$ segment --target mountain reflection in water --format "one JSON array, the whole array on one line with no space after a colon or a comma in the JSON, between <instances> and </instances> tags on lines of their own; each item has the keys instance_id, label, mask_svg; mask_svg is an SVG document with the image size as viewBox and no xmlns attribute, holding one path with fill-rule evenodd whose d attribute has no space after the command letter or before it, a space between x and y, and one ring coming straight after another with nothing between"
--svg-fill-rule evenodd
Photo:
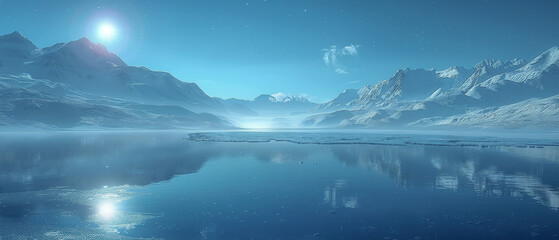
<instances>
[{"instance_id":1,"label":"mountain reflection in water","mask_svg":"<svg viewBox=\"0 0 559 240\"><path fill-rule=\"evenodd\" d=\"M155 132L135 133L96 133L70 132L36 134L32 133L6 134L0 137L0 222L6 225L0 236L70 238L82 236L120 239L124 236L173 238L186 234L192 238L227 239L227 232L237 237L268 237L289 238L285 229L299 229L306 238L313 239L315 234L295 226L289 219L323 217L322 212L345 220L342 232L330 232L331 237L376 237L379 233L403 237L432 237L435 222L469 222L495 221L492 226L508 225L512 228L523 225L490 214L512 208L521 218L537 205L527 205L526 200L547 208L550 214L556 214L559 207L559 148L555 146L536 148L522 148L507 146L464 147L458 146L338 144L298 144L286 142L198 142L189 140L186 133ZM275 224L267 233L240 228L228 221L249 221L257 228L267 229L268 224ZM323 234L333 231L326 221L305 225ZM30 222L40 222L48 218L51 225L35 228L36 235L26 232ZM405 235L402 231L410 224L416 228L417 235ZM154 228L154 222L177 226L169 229ZM480 225L478 236L487 236L489 223L484 227ZM532 220L541 226L549 216ZM398 225L381 225L405 220L411 222ZM537 234L556 234L539 228ZM469 216L454 211L478 212ZM399 234L382 231L395 228ZM197 230L193 226L205 223ZM509 236L500 234L497 238Z\"/></svg>"},{"instance_id":2,"label":"mountain reflection in water","mask_svg":"<svg viewBox=\"0 0 559 240\"><path fill-rule=\"evenodd\" d=\"M258 160L276 163L305 160L316 149L330 151L335 158L347 165L376 171L393 179L395 183L404 187L411 185L430 185L434 188L456 190L464 188L472 188L482 196L500 196L505 195L515 197L528 196L555 210L559 209L559 178L555 177L559 170L559 147L553 146L542 148L492 147L415 146L387 146L350 144L346 145L328 145L324 146L283 143L240 143L192 142L182 138L187 134L165 133L79 133L37 134L27 133L0 138L0 192L17 192L62 187L77 189L94 189L108 186L135 185L140 186L171 179L177 175L195 173L209 160L221 156L252 156ZM333 186L331 191L337 188Z\"/></svg>"}]
</instances>

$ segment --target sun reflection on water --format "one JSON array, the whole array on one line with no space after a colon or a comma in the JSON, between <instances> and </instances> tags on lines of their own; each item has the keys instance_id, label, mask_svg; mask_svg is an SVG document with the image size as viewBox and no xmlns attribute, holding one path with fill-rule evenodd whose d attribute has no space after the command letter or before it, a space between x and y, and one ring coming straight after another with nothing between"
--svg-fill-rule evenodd
<instances>
[{"instance_id":1,"label":"sun reflection on water","mask_svg":"<svg viewBox=\"0 0 559 240\"><path fill-rule=\"evenodd\" d=\"M101 218L106 219L111 219L114 217L116 213L116 209L114 204L110 202L103 202L105 203L101 203L98 207L98 212L97 212Z\"/></svg>"}]
</instances>

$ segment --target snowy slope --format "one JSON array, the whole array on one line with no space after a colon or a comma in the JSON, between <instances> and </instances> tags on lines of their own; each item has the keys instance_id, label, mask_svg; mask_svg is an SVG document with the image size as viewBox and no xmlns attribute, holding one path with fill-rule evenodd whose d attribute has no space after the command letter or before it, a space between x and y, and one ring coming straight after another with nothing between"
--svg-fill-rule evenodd
<instances>
[{"instance_id":1,"label":"snowy slope","mask_svg":"<svg viewBox=\"0 0 559 240\"><path fill-rule=\"evenodd\" d=\"M45 129L68 128L173 128L229 128L233 126L228 122L214 115L203 113L195 113L178 106L145 105L103 97L82 92L63 83L54 82L44 79L33 79L28 74L14 75L6 75L0 74L0 125L2 129L41 128Z\"/></svg>"},{"instance_id":2,"label":"snowy slope","mask_svg":"<svg viewBox=\"0 0 559 240\"><path fill-rule=\"evenodd\" d=\"M454 81L450 78L440 77L438 73L434 70L414 69L403 69L398 71L389 79L372 86L366 86L360 89L359 92L360 97L355 101L353 105L361 107L366 107L374 105L385 105L392 102L406 102L423 100L439 89L449 89L454 85Z\"/></svg>"},{"instance_id":3,"label":"snowy slope","mask_svg":"<svg viewBox=\"0 0 559 240\"><path fill-rule=\"evenodd\" d=\"M462 92L466 92L481 81L493 76L506 72L514 70L522 65L524 61L520 59L514 59L509 61L504 62L500 60L485 60L478 63L474 66L474 71L465 81L458 89L458 90Z\"/></svg>"},{"instance_id":4,"label":"snowy slope","mask_svg":"<svg viewBox=\"0 0 559 240\"><path fill-rule=\"evenodd\" d=\"M354 89L346 89L335 98L327 103L321 104L316 107L312 110L319 112L324 111L332 111L336 110L350 107L351 102L352 102L359 98L358 90Z\"/></svg>"},{"instance_id":5,"label":"snowy slope","mask_svg":"<svg viewBox=\"0 0 559 240\"><path fill-rule=\"evenodd\" d=\"M85 38L65 43L58 43L46 48L39 49L28 39L18 32L0 36L0 124L7 127L73 128L78 127L168 128L172 127L195 128L227 128L232 127L231 123L223 118L205 112L218 112L224 109L218 101L206 95L195 83L189 83L178 80L168 73L152 71L146 68L129 66L115 54L110 52L102 44L95 44Z\"/></svg>"},{"instance_id":6,"label":"snowy slope","mask_svg":"<svg viewBox=\"0 0 559 240\"><path fill-rule=\"evenodd\" d=\"M30 41L24 36L18 32L13 32L13 33L0 36L0 72L19 73L19 70L24 63L29 60L38 52L38 48Z\"/></svg>"},{"instance_id":7,"label":"snowy slope","mask_svg":"<svg viewBox=\"0 0 559 240\"><path fill-rule=\"evenodd\" d=\"M37 79L48 79L54 82L63 83L81 91L98 95L132 101L140 102L145 104L178 105L198 111L216 110L220 108L219 102L208 96L194 83L183 82L175 78L170 73L152 71L144 67L137 67L129 66L116 55L108 51L103 45L93 43L85 38L65 43L59 43L47 48L37 49L29 40L16 32L11 34L0 37L0 55L0 62L7 66L0 68L0 73L16 74L27 73Z\"/></svg>"},{"instance_id":8,"label":"snowy slope","mask_svg":"<svg viewBox=\"0 0 559 240\"><path fill-rule=\"evenodd\" d=\"M234 99L225 100L208 96L194 83L180 81L168 73L153 71L144 67L129 66L115 54L107 50L103 45L94 43L85 38L65 43L58 43L46 48L39 49L28 39L17 31L0 37L0 73L4 76L0 82L0 86L4 88L27 90L34 93L35 100L45 100L40 98L44 96L67 98L84 103L116 107L126 113L133 112L147 112L158 118L170 121L170 125L182 125L186 122L198 123L206 122L205 126L230 126L229 122L222 119L226 117L238 123L245 123L247 117L264 116L278 122L290 122L289 116L309 112L317 105L304 97L290 95L282 93L262 95L251 101ZM7 98L8 90L0 99ZM150 115L144 119L152 119ZM77 102L67 102L71 105ZM159 114L172 117L164 117Z\"/></svg>"},{"instance_id":9,"label":"snowy slope","mask_svg":"<svg viewBox=\"0 0 559 240\"><path fill-rule=\"evenodd\" d=\"M462 126L505 127L509 128L532 127L557 127L559 123L559 94L551 97L540 99L529 99L513 104L496 107L485 108L469 112L464 114L451 116L444 118L424 119L418 122L412 123L413 125L426 126Z\"/></svg>"},{"instance_id":10,"label":"snowy slope","mask_svg":"<svg viewBox=\"0 0 559 240\"><path fill-rule=\"evenodd\" d=\"M432 69L428 70L420 69L403 69L399 70L390 78L373 85L367 85L357 90L350 89L346 90L333 100L317 107L315 111L333 111L343 109L365 109L376 108L397 107L410 102L423 100L438 92L446 91L462 84L473 71L462 67L453 67L439 71Z\"/></svg>"},{"instance_id":11,"label":"snowy slope","mask_svg":"<svg viewBox=\"0 0 559 240\"><path fill-rule=\"evenodd\" d=\"M533 97L548 97L558 93L559 85L559 47L553 47L541 54L525 65L513 71L502 73L491 77L475 85L467 91L465 95L481 100L488 106L496 106L505 104L509 104L527 99Z\"/></svg>"},{"instance_id":12,"label":"snowy slope","mask_svg":"<svg viewBox=\"0 0 559 240\"><path fill-rule=\"evenodd\" d=\"M307 118L301 123L303 126L308 127L314 126L317 127L337 127L341 126L343 121L351 118L356 115L354 111L346 110L340 110L329 113L321 114L317 114Z\"/></svg>"}]
</instances>

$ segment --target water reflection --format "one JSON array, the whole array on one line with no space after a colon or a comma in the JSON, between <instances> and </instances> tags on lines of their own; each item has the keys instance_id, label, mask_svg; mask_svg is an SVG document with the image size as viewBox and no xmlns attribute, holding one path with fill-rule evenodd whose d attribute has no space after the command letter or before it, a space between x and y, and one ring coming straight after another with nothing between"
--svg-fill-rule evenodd
<instances>
[{"instance_id":1,"label":"water reflection","mask_svg":"<svg viewBox=\"0 0 559 240\"><path fill-rule=\"evenodd\" d=\"M358 199L356 196L348 195L346 191L344 191L347 184L347 180L341 179L340 180L336 180L333 186L329 186L325 187L324 192L324 203L328 204L332 208L337 208L341 207L348 208L358 208Z\"/></svg>"},{"instance_id":2,"label":"water reflection","mask_svg":"<svg viewBox=\"0 0 559 240\"><path fill-rule=\"evenodd\" d=\"M515 175L507 174L492 168L478 172L472 181L475 187L476 191L485 196L505 196L503 195L519 198L526 196L528 196L533 199L538 203L545 205L556 211L559 210L559 192L556 186L552 186L544 184L538 178L520 173Z\"/></svg>"},{"instance_id":3,"label":"water reflection","mask_svg":"<svg viewBox=\"0 0 559 240\"><path fill-rule=\"evenodd\" d=\"M343 225L358 239L382 228L364 223L395 222L408 218L427 226L434 226L433 216L426 212L442 212L441 221L467 223L466 217L455 213L449 221L448 213L461 209L448 203L481 199L512 199L518 202L529 200L555 211L559 210L559 165L557 159L558 147L529 148L499 147L404 146L343 144L333 145L299 144L281 142L259 143L226 142L194 142L184 138L184 133L57 133L42 134L3 135L0 139L0 222L6 226L1 235L7 236L11 233L27 227L26 223L48 220L59 229L53 232L50 226L39 227L33 238L74 238L85 235L94 238L118 238L136 231L161 236L151 232L171 230L182 234L188 231L190 238L227 239L226 232L234 232L238 238L265 238L270 235L241 235L253 231L248 226L271 230L280 235L297 228L306 237L312 239L317 230L308 230L289 223L309 216L323 218L336 224L361 224L353 229ZM431 200L441 205L436 207L421 205ZM351 236L329 233L332 239ZM162 222L160 226L151 221L155 218ZM320 235L324 236L330 229L322 229ZM394 189L404 189L403 194ZM448 201L441 196L455 199ZM317 229L321 224L312 223ZM73 228L82 228L76 233ZM168 195L160 198L159 193Z\"/></svg>"},{"instance_id":4,"label":"water reflection","mask_svg":"<svg viewBox=\"0 0 559 240\"><path fill-rule=\"evenodd\" d=\"M439 189L449 189L454 190L458 189L458 178L453 176L437 176L436 179L436 188Z\"/></svg>"},{"instance_id":5,"label":"water reflection","mask_svg":"<svg viewBox=\"0 0 559 240\"><path fill-rule=\"evenodd\" d=\"M495 147L469 147L397 146L368 146L350 145L332 147L333 152L339 160L351 165L356 165L366 169L371 169L390 177L397 183L405 187L411 185L432 185L437 189L455 190L462 188L471 188L483 196L505 196L519 198L527 196L554 210L559 210L559 183L556 176L559 172L559 164L556 157L559 152L559 148L554 146L539 148ZM531 154L517 154L523 150L527 150Z\"/></svg>"},{"instance_id":6,"label":"water reflection","mask_svg":"<svg viewBox=\"0 0 559 240\"><path fill-rule=\"evenodd\" d=\"M155 182L168 180L176 175L196 172L201 168L204 162L216 152L193 146L181 140L179 135L163 137L158 137L148 134L130 133L124 134L74 133L64 134L24 134L0 137L0 192L8 192L38 190L61 186L77 189L93 189L105 186L136 185L145 185Z\"/></svg>"},{"instance_id":7,"label":"water reflection","mask_svg":"<svg viewBox=\"0 0 559 240\"><path fill-rule=\"evenodd\" d=\"M557 160L559 149L552 146L543 148L483 147L391 146L359 145L302 145L287 143L207 143L192 142L182 138L187 134L177 133L127 133L123 134L75 133L60 134L29 134L5 136L0 139L0 192L16 192L63 187L75 189L95 189L109 186L142 185L168 180L177 175L195 173L210 159L222 156L251 156L262 161L269 161L275 163L297 162L317 165L317 160L308 158L315 152L330 152L335 158L349 166L358 166L387 176L402 187L431 185L436 189L456 190L462 188L474 188L480 195L487 196L491 194L513 196L526 195L551 208L558 209L559 194L557 190L559 181L556 175L559 171ZM341 182L327 187L329 201L334 202L336 192L343 188ZM347 200L348 206L357 201Z\"/></svg>"},{"instance_id":8,"label":"water reflection","mask_svg":"<svg viewBox=\"0 0 559 240\"><path fill-rule=\"evenodd\" d=\"M101 218L109 220L109 219L113 218L116 212L115 208L114 203L110 202L102 202L98 207L98 214Z\"/></svg>"},{"instance_id":9,"label":"water reflection","mask_svg":"<svg viewBox=\"0 0 559 240\"><path fill-rule=\"evenodd\" d=\"M122 239L122 230L131 230L158 215L133 212L124 212L120 210L120 203L137 195L133 192L135 188L123 186L124 187L111 187L102 189L84 190L77 191L73 189L57 188L35 191L4 193L0 194L0 222L2 226L0 236L9 239Z\"/></svg>"}]
</instances>

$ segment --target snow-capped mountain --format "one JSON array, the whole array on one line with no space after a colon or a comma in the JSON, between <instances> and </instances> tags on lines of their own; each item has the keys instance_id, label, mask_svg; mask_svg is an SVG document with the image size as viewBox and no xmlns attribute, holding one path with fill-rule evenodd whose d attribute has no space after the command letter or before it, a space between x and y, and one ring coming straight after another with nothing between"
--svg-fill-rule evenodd
<instances>
[{"instance_id":1,"label":"snow-capped mountain","mask_svg":"<svg viewBox=\"0 0 559 240\"><path fill-rule=\"evenodd\" d=\"M518 59L514 59L509 61L503 62L500 60L485 60L478 63L474 66L474 71L458 89L461 91L466 91L470 89L477 84L481 80L488 78L488 76L492 76L516 69L517 68L524 63L524 60Z\"/></svg>"},{"instance_id":2,"label":"snow-capped mountain","mask_svg":"<svg viewBox=\"0 0 559 240\"><path fill-rule=\"evenodd\" d=\"M418 69L403 69L398 71L390 78L373 85L367 85L356 91L352 89L347 89L333 100L319 106L316 110L321 111L330 111L343 108L350 109L362 109L373 108L377 106L390 107L398 106L402 103L424 100L434 93L448 90L461 85L472 71L461 67L452 67L441 71Z\"/></svg>"},{"instance_id":3,"label":"snow-capped mountain","mask_svg":"<svg viewBox=\"0 0 559 240\"><path fill-rule=\"evenodd\" d=\"M455 66L443 70L427 69L400 69L389 79L357 89L347 89L331 101L323 104L312 103L305 97L281 93L260 95L253 100L225 99L208 96L194 83L180 81L168 73L153 71L143 67L130 66L102 45L93 43L85 38L40 49L18 31L0 37L0 126L35 126L48 128L91 127L189 127L193 128L250 127L373 127L396 126L469 126L488 127L555 126L559 124L556 111L559 92L559 47L553 47L528 62L517 59L505 62L498 60L485 60L470 68Z\"/></svg>"},{"instance_id":4,"label":"snow-capped mountain","mask_svg":"<svg viewBox=\"0 0 559 240\"><path fill-rule=\"evenodd\" d=\"M137 67L129 66L116 55L110 52L102 44L95 44L85 38L63 44L56 44L48 48L38 49L21 34L16 32L2 37L9 39L6 44L0 40L0 49L9 49L13 46L20 46L17 52L9 52L0 56L0 61L4 62L10 59L18 59L9 64L20 64L13 67L0 67L0 73L10 74L29 73L33 78L48 79L55 82L64 83L84 92L92 93L103 96L149 104L169 104L182 106L196 110L204 111L210 108L219 107L219 102L208 96L194 83L183 82L175 78L170 73L152 71L144 67ZM12 58L13 54L22 57Z\"/></svg>"},{"instance_id":5,"label":"snow-capped mountain","mask_svg":"<svg viewBox=\"0 0 559 240\"><path fill-rule=\"evenodd\" d=\"M453 125L487 127L497 126L504 127L519 127L528 123L532 115L540 118L533 121L534 125L549 126L559 123L553 108L556 104L556 96L559 92L559 48L554 46L527 63L518 59L504 62L499 60L485 60L475 65L473 69L454 67L439 71L419 69L404 69L397 71L393 77L373 85L367 85L358 90L356 94L346 94L352 90L347 90L335 99L316 108L316 110L321 112L302 121L305 126L336 127L364 127L399 126L434 126ZM496 123L489 125L489 118ZM522 114L523 111L527 113L537 111L532 114Z\"/></svg>"},{"instance_id":6,"label":"snow-capped mountain","mask_svg":"<svg viewBox=\"0 0 559 240\"><path fill-rule=\"evenodd\" d=\"M26 125L45 127L126 127L232 127L229 118L238 123L246 122L246 117L263 116L273 116L274 121L287 121L283 118L294 114L307 113L317 105L304 97L281 93L259 96L253 100L223 99L208 96L194 83L180 81L168 73L155 71L142 67L129 66L119 57L100 44L92 43L86 37L66 43L59 43L40 49L18 31L0 37L0 100L4 104L0 112L0 123L7 126Z\"/></svg>"},{"instance_id":7,"label":"snow-capped mountain","mask_svg":"<svg viewBox=\"0 0 559 240\"><path fill-rule=\"evenodd\" d=\"M95 44L85 38L65 43L59 43L47 48L39 49L28 39L17 31L0 37L0 100L2 104L0 111L0 124L12 126L19 125L29 125L47 127L88 127L92 126L113 127L231 127L230 123L222 118L203 112L215 112L222 107L219 101L206 95L195 83L189 83L178 80L168 73L152 71L146 68L129 66L115 54L110 52L102 44Z\"/></svg>"},{"instance_id":8,"label":"snow-capped mountain","mask_svg":"<svg viewBox=\"0 0 559 240\"><path fill-rule=\"evenodd\" d=\"M448 117L439 117L425 118L418 121L410 123L410 125L423 126L464 126L507 127L515 128L528 127L547 127L552 128L556 127L559 122L559 94L551 97L541 99L535 98L522 101L512 104L495 107L484 108L471 111L463 114L455 115Z\"/></svg>"},{"instance_id":9,"label":"snow-capped mountain","mask_svg":"<svg viewBox=\"0 0 559 240\"><path fill-rule=\"evenodd\" d=\"M318 105L314 110L317 111L328 111L343 109L351 107L352 102L359 98L358 90L356 89L346 89L335 98L332 100L326 103Z\"/></svg>"},{"instance_id":10,"label":"snow-capped mountain","mask_svg":"<svg viewBox=\"0 0 559 240\"><path fill-rule=\"evenodd\" d=\"M296 96L281 92L274 94L263 94L258 96L252 100L228 99L221 101L231 112L233 107L239 110L236 112L242 112L242 108L246 111L252 111L252 115L276 113L287 115L306 113L310 112L318 104L310 102L305 96Z\"/></svg>"},{"instance_id":11,"label":"snow-capped mountain","mask_svg":"<svg viewBox=\"0 0 559 240\"><path fill-rule=\"evenodd\" d=\"M13 33L5 35L0 36L0 71L10 71L17 72L24 62L28 61L32 57L37 54L38 50L36 46L24 36L18 32L13 32Z\"/></svg>"},{"instance_id":12,"label":"snow-capped mountain","mask_svg":"<svg viewBox=\"0 0 559 240\"><path fill-rule=\"evenodd\" d=\"M480 100L491 105L495 104L500 105L514 103L532 97L547 97L556 94L559 87L559 47L553 47L535 58L523 66L515 70L495 75L482 82L471 87L466 93L467 96Z\"/></svg>"},{"instance_id":13,"label":"snow-capped mountain","mask_svg":"<svg viewBox=\"0 0 559 240\"><path fill-rule=\"evenodd\" d=\"M13 75L0 74L0 126L7 129L12 128L20 129L25 127L50 129L57 128L175 128L227 128L232 126L228 121L214 115L206 113L195 113L179 106L172 106L150 105L102 97L88 93L82 92L68 85L44 79L33 79L29 74Z\"/></svg>"},{"instance_id":14,"label":"snow-capped mountain","mask_svg":"<svg viewBox=\"0 0 559 240\"><path fill-rule=\"evenodd\" d=\"M313 109L318 105L310 101L304 96L296 96L280 92L275 94L263 94L258 96L252 100L228 99L224 100L220 99L221 103L226 107L230 113L228 117L235 125L244 128L297 128L302 120L310 115Z\"/></svg>"}]
</instances>

